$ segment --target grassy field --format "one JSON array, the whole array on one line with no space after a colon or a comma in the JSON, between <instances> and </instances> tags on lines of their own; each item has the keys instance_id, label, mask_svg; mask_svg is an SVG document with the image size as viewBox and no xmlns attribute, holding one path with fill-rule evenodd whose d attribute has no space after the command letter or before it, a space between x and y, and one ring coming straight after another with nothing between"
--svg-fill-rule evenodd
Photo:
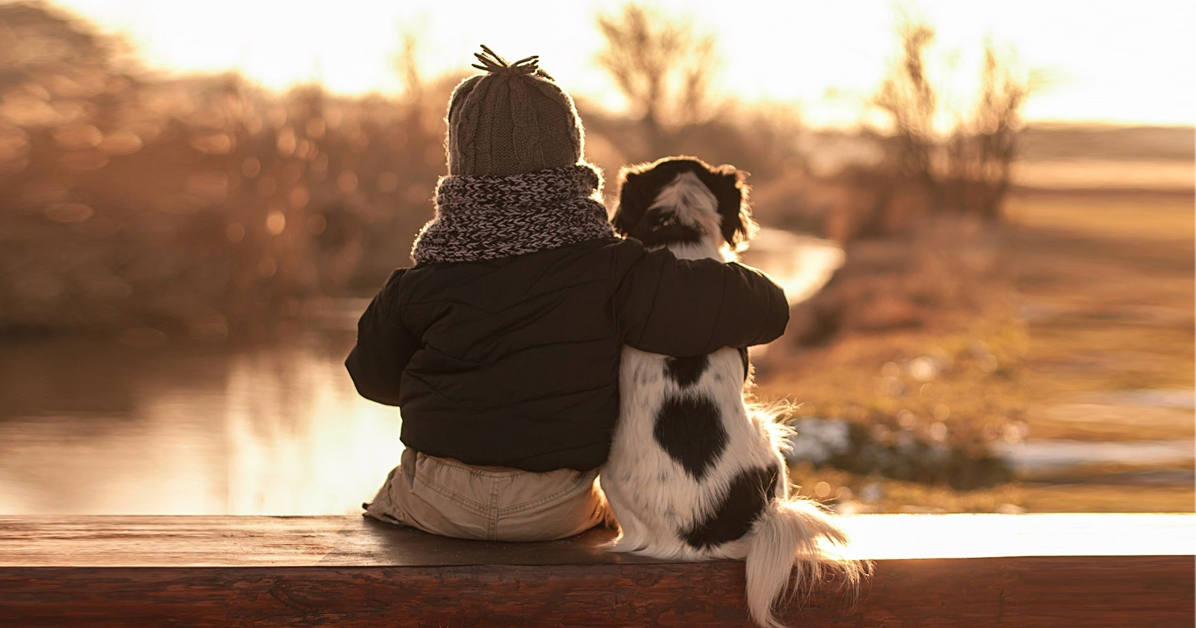
<instances>
[{"instance_id":1,"label":"grassy field","mask_svg":"<svg viewBox=\"0 0 1196 628\"><path fill-rule=\"evenodd\" d=\"M969 244L966 250L988 247L995 255L994 268L956 278L964 292L952 295L954 307L922 307L920 313L895 317L904 323L846 332L825 347L803 351L762 367L758 394L765 399L783 397L798 403L798 416L838 417L889 428L900 427L925 438L967 447L968 443L1077 442L1093 444L1191 440L1194 436L1193 405L1194 200L1191 193L1131 193L1021 192L1009 200L1008 223L994 239ZM800 466L790 474L804 494L818 497L845 511L1050 512L1101 511L1193 511L1192 460L1132 462L1105 461L1022 473L1016 481L971 491ZM910 310L921 302L915 297L896 309ZM928 276L923 283L947 281Z\"/></svg>"},{"instance_id":2,"label":"grassy field","mask_svg":"<svg viewBox=\"0 0 1196 628\"><path fill-rule=\"evenodd\" d=\"M1194 219L1192 193L1178 194L1030 196L1015 197L1009 207L1010 218L1018 226L1009 257L1034 335L1029 361L1036 375L1030 381L1033 395L1045 401L1056 401L1066 394L1139 389L1193 388L1193 247Z\"/></svg>"},{"instance_id":3,"label":"grassy field","mask_svg":"<svg viewBox=\"0 0 1196 628\"><path fill-rule=\"evenodd\" d=\"M1027 396L1032 400L1031 426L1036 438L1124 442L1193 440L1194 424L1191 404L1194 373L1194 234L1196 223L1191 191L1180 193L1025 195L1013 199L1009 214L1019 229L1011 255L1018 292L1027 311L1032 340L1027 357ZM1192 462L1098 465L1074 470L1069 476L1044 477L1029 485L1025 504L1028 510L1105 511L1193 511ZM1181 403L1154 395L1124 391L1173 391Z\"/></svg>"}]
</instances>

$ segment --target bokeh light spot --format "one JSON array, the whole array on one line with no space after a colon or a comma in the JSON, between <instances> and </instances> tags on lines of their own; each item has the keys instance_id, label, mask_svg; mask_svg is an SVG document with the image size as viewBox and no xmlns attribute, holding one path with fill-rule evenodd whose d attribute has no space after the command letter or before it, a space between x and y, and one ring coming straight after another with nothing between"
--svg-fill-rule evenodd
<instances>
[{"instance_id":1,"label":"bokeh light spot","mask_svg":"<svg viewBox=\"0 0 1196 628\"><path fill-rule=\"evenodd\" d=\"M279 235L286 229L286 218L283 212L278 210L273 210L268 213L266 220L266 231L272 235Z\"/></svg>"}]
</instances>

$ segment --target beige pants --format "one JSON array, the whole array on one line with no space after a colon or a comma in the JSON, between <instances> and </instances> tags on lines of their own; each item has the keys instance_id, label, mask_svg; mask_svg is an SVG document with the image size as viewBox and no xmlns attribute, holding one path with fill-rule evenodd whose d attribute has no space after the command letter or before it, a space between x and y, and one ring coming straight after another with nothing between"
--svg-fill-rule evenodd
<instances>
[{"instance_id":1,"label":"beige pants","mask_svg":"<svg viewBox=\"0 0 1196 628\"><path fill-rule=\"evenodd\" d=\"M453 459L428 456L407 448L402 454L401 465L392 471L372 502L366 505L366 514L379 520L405 525L438 535L479 540L524 541L554 540L575 535L598 525L614 522L604 496L596 484L597 470L584 473L567 469L537 473L502 467L474 467Z\"/></svg>"}]
</instances>

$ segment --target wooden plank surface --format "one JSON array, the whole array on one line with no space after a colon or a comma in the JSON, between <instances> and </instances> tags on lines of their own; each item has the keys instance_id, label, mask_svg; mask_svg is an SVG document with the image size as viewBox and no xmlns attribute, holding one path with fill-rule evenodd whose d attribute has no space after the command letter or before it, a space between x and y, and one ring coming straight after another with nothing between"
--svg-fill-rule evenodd
<instances>
[{"instance_id":1,"label":"wooden plank surface","mask_svg":"<svg viewBox=\"0 0 1196 628\"><path fill-rule=\"evenodd\" d=\"M595 531L574 539L550 543L488 543L441 538L355 516L311 517L159 516L73 516L69 517L0 517L0 566L48 567L155 566L373 566L381 567L501 564L517 565L641 563L668 562L606 553L598 547L610 537L610 532ZM864 559L1035 556L1196 555L1196 514L1062 514L1058 515L864 515L839 519L853 540L852 555Z\"/></svg>"},{"instance_id":2,"label":"wooden plank surface","mask_svg":"<svg viewBox=\"0 0 1196 628\"><path fill-rule=\"evenodd\" d=\"M276 626L746 626L742 564L722 561L702 564L588 565L412 567L68 568L0 568L0 624L7 626ZM796 626L1112 626L1191 627L1193 623L1193 563L1190 556L1132 557L1018 557L879 561L857 604L825 590L810 597L803 608L790 606L786 622Z\"/></svg>"},{"instance_id":3,"label":"wooden plank surface","mask_svg":"<svg viewBox=\"0 0 1196 628\"><path fill-rule=\"evenodd\" d=\"M608 555L598 547L609 535L595 532L564 542L528 544L481 543L438 538L383 524L346 517L99 517L0 518L0 626L260 626L497 626L520 625L601 626L746 626L742 562L674 563ZM1194 621L1193 515L889 516L852 517L846 521L860 548L873 552L874 572L854 606L828 585L788 609L785 620L794 626L1193 626ZM1021 541L1026 556L1009 555L1010 545ZM895 558L916 552L954 557ZM1056 555L1042 555L1053 541L1060 550Z\"/></svg>"}]
</instances>

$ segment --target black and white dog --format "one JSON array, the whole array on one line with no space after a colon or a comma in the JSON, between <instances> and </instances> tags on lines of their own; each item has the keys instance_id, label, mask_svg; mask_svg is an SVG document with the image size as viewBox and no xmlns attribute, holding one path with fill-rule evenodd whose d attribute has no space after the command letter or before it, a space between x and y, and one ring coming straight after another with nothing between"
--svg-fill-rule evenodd
<instances>
[{"instance_id":1,"label":"black and white dog","mask_svg":"<svg viewBox=\"0 0 1196 628\"><path fill-rule=\"evenodd\" d=\"M833 558L826 550L847 540L816 503L790 496L785 463L780 451L787 431L768 410L745 402L744 389L750 384L746 350L725 348L705 356L675 357L646 353L626 346L620 367L621 412L608 462L601 472L601 484L621 530L610 549L670 559L695 560L722 558L745 559L748 612L760 626L779 626L772 608L788 587L791 568L797 566L797 580L819 581L826 566L840 571L850 586L858 584L859 568L854 562ZM745 174L730 166L711 167L696 158L675 157L623 170L619 206L613 218L615 229L652 247L666 247L681 259L713 258L729 262L757 229L746 201Z\"/></svg>"}]
</instances>

